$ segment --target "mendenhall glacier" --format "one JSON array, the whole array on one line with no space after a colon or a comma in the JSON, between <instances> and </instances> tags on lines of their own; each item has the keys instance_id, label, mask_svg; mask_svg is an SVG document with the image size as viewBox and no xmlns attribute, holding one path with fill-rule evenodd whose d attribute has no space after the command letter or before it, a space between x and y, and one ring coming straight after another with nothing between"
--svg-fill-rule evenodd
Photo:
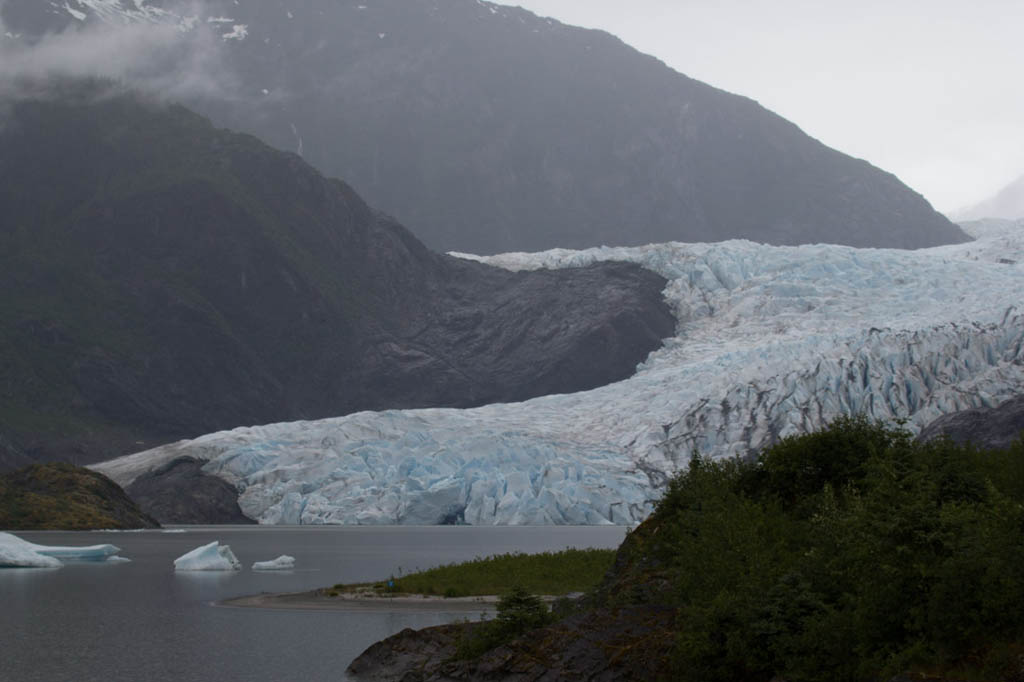
<instances>
[{"instance_id":1,"label":"mendenhall glacier","mask_svg":"<svg viewBox=\"0 0 1024 682\"><path fill-rule=\"evenodd\" d=\"M428 409L358 413L332 419L241 428L175 443L93 466L123 485L181 455L205 460L204 470L238 487L242 512L264 524L637 524L649 514L669 476L688 463L694 453L716 458L753 453L783 436L814 430L839 415L861 414L884 420L903 420L915 430L942 414L978 406L994 406L1024 390L1024 222L988 221L964 225L976 242L914 251L826 246L776 247L741 241L499 255L476 259L510 269L567 268L605 260L637 262L669 279L664 293L678 317L678 330L626 380L591 391L469 409Z\"/></svg>"}]
</instances>

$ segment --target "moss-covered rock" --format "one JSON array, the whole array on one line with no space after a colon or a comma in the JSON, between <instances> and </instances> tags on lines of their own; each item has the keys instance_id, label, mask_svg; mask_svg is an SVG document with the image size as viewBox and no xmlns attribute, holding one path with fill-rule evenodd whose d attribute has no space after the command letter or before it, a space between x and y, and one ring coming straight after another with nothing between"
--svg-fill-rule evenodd
<instances>
[{"instance_id":1,"label":"moss-covered rock","mask_svg":"<svg viewBox=\"0 0 1024 682\"><path fill-rule=\"evenodd\" d=\"M0 528L12 530L68 530L157 528L160 524L140 510L118 485L103 475L65 462L31 466L0 476Z\"/></svg>"}]
</instances>

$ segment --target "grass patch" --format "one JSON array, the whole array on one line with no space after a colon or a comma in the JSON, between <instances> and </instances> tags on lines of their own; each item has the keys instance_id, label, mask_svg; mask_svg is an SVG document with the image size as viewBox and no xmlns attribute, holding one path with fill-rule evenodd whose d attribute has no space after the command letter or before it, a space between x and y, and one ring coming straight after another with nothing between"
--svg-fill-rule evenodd
<instances>
[{"instance_id":1,"label":"grass patch","mask_svg":"<svg viewBox=\"0 0 1024 682\"><path fill-rule=\"evenodd\" d=\"M351 591L369 588L381 593L401 593L459 597L507 594L515 585L532 594L559 595L590 590L598 584L614 561L615 549L568 549L558 552L547 552L536 554L510 553L475 559L467 562L450 564L375 583L352 585L335 585L333 589Z\"/></svg>"}]
</instances>

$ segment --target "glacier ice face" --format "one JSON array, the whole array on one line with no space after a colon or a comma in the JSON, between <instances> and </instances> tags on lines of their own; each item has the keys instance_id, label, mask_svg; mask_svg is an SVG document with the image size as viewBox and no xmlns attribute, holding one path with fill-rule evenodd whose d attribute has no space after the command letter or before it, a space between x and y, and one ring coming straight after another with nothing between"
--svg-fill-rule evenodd
<instances>
[{"instance_id":1,"label":"glacier ice face","mask_svg":"<svg viewBox=\"0 0 1024 682\"><path fill-rule=\"evenodd\" d=\"M253 563L252 570L257 571L266 571L289 570L293 569L295 565L295 558L288 555L281 555L275 559L267 561L258 561Z\"/></svg>"},{"instance_id":2,"label":"glacier ice face","mask_svg":"<svg viewBox=\"0 0 1024 682\"><path fill-rule=\"evenodd\" d=\"M61 567L64 562L75 561L106 562L120 557L114 557L121 550L114 545L106 544L79 547L49 546L34 544L8 533L0 532L0 567Z\"/></svg>"},{"instance_id":3,"label":"glacier ice face","mask_svg":"<svg viewBox=\"0 0 1024 682\"><path fill-rule=\"evenodd\" d=\"M472 409L431 409L358 413L335 419L235 429L173 444L94 467L123 484L177 456L190 455L205 460L204 470L238 486L243 513L264 523L429 524L571 524L636 523L650 512L664 482L696 452L713 457L750 454L786 435L817 429L838 415L861 414L880 419L906 419L913 430L942 414L970 407L995 405L1021 392L1024 382L1024 312L1019 309L1024 283L1024 223L988 222L967 225L976 242L917 251L863 249L826 245L771 247L742 241L500 255L479 260L512 269L575 267L606 259L639 263L669 279L664 293L678 316L677 334L643 363L631 379L590 391Z\"/></svg>"},{"instance_id":4,"label":"glacier ice face","mask_svg":"<svg viewBox=\"0 0 1024 682\"><path fill-rule=\"evenodd\" d=\"M239 570L243 567L228 545L220 545L219 541L214 541L189 552L174 560L174 567L176 571L228 571Z\"/></svg>"}]
</instances>

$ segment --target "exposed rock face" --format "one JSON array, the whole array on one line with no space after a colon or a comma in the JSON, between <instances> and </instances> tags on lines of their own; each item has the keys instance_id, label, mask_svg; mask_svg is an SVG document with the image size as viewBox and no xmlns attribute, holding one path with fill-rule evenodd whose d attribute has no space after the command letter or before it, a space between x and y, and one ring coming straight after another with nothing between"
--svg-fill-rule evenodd
<instances>
[{"instance_id":1,"label":"exposed rock face","mask_svg":"<svg viewBox=\"0 0 1024 682\"><path fill-rule=\"evenodd\" d=\"M918 439L926 441L945 436L958 443L970 443L982 449L1000 449L1008 447L1024 434L1024 395L1005 402L994 408L975 408L945 415L932 422L921 431Z\"/></svg>"},{"instance_id":2,"label":"exposed rock face","mask_svg":"<svg viewBox=\"0 0 1024 682\"><path fill-rule=\"evenodd\" d=\"M428 669L450 658L455 654L458 641L466 627L461 624L439 626L418 630L407 628L371 646L351 663L346 672L361 679L383 682L412 682L423 679Z\"/></svg>"},{"instance_id":3,"label":"exposed rock face","mask_svg":"<svg viewBox=\"0 0 1024 682\"><path fill-rule=\"evenodd\" d=\"M9 441L0 436L0 471L17 469L32 464L34 461L23 453Z\"/></svg>"},{"instance_id":4,"label":"exposed rock face","mask_svg":"<svg viewBox=\"0 0 1024 682\"><path fill-rule=\"evenodd\" d=\"M10 444L33 459L71 458L86 463L238 425L329 417L367 409L473 405L586 389L624 378L674 330L675 321L661 295L666 280L631 264L606 264L569 271L514 273L433 253L393 220L370 208L343 182L323 178L297 156L273 150L251 137L214 129L207 121L179 107L166 107L77 85L65 85L46 99L13 102L0 133L0 345L0 417Z\"/></svg>"},{"instance_id":5,"label":"exposed rock face","mask_svg":"<svg viewBox=\"0 0 1024 682\"><path fill-rule=\"evenodd\" d=\"M158 523L139 508L117 484L101 474L65 463L54 463L42 465L33 465L0 476L0 528L12 530L77 530L100 529L134 529L159 527Z\"/></svg>"},{"instance_id":6,"label":"exposed rock face","mask_svg":"<svg viewBox=\"0 0 1024 682\"><path fill-rule=\"evenodd\" d=\"M251 524L255 522L243 514L237 502L238 491L222 479L202 473L203 461L189 457L182 457L136 479L126 490L127 494L148 514L163 524Z\"/></svg>"},{"instance_id":7,"label":"exposed rock face","mask_svg":"<svg viewBox=\"0 0 1024 682\"><path fill-rule=\"evenodd\" d=\"M894 176L827 147L753 101L688 78L603 32L570 27L520 9L474 0L372 0L360 3L309 0L300 6L273 1L208 0L199 4L199 22L182 36L184 42L210 30L231 75L219 95L197 97L188 102L221 125L250 132L280 148L295 150L328 175L345 178L372 204L396 216L432 248L478 253L742 238L775 244L832 242L860 246L913 248L967 240L964 234ZM71 26L103 20L115 25L144 18L137 2L7 0L2 14L10 30L27 36ZM245 39L221 39L235 25L246 27ZM231 18L231 22L207 24L211 17Z\"/></svg>"},{"instance_id":8,"label":"exposed rock face","mask_svg":"<svg viewBox=\"0 0 1024 682\"><path fill-rule=\"evenodd\" d=\"M613 610L601 609L570 617L552 626L530 633L508 645L501 646L472 661L449 661L466 626L452 625L429 628L419 631L405 630L372 646L353 661L347 671L358 679L377 682L456 682L487 681L548 682L578 680L613 682L660 679L664 672L660 664L672 639L659 636L667 631L671 622L672 610L655 607L633 607Z\"/></svg>"}]
</instances>

